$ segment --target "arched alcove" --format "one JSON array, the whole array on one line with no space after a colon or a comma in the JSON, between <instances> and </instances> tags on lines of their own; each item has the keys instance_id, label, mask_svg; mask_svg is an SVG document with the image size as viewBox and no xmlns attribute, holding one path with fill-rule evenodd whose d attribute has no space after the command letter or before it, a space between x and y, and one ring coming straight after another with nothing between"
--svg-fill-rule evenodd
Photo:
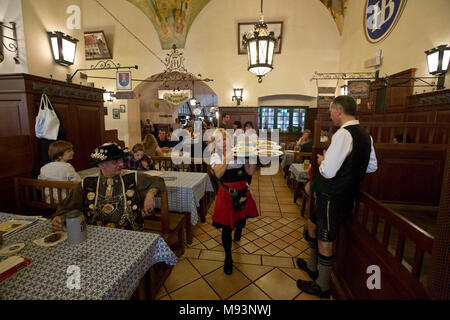
<instances>
[{"instance_id":1,"label":"arched alcove","mask_svg":"<svg viewBox=\"0 0 450 320\"><path fill-rule=\"evenodd\" d=\"M136 87L134 91L136 96L139 100L140 106L141 120L149 119L153 123L173 123L178 111L184 104L174 105L164 100L158 98L158 90L191 90L193 97L197 99L202 106L213 106L217 107L217 96L213 89L206 83L200 79L190 74L175 72L169 73L161 73L150 76ZM168 81L163 81L160 79L172 79ZM193 80L183 80L188 78Z\"/></svg>"}]
</instances>

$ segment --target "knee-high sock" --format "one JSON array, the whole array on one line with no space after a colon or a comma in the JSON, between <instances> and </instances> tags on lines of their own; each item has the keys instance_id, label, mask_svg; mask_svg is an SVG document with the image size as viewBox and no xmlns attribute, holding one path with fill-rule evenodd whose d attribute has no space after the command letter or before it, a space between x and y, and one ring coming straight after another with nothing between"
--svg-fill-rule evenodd
<instances>
[{"instance_id":1,"label":"knee-high sock","mask_svg":"<svg viewBox=\"0 0 450 320\"><path fill-rule=\"evenodd\" d=\"M307 265L308 269L314 272L317 271L318 250L318 245L317 238L312 238L308 235L307 239L309 244L310 250L309 261L308 259Z\"/></svg>"},{"instance_id":2,"label":"knee-high sock","mask_svg":"<svg viewBox=\"0 0 450 320\"><path fill-rule=\"evenodd\" d=\"M325 291L329 290L330 286L330 279L334 260L335 260L334 256L324 256L319 253L319 261L318 266L319 276L316 282L320 287L323 290L321 291Z\"/></svg>"},{"instance_id":3,"label":"knee-high sock","mask_svg":"<svg viewBox=\"0 0 450 320\"><path fill-rule=\"evenodd\" d=\"M232 231L230 227L225 227L223 228L222 229L222 245L223 245L226 256L226 259L230 259L232 258L231 253L232 239L231 235Z\"/></svg>"}]
</instances>

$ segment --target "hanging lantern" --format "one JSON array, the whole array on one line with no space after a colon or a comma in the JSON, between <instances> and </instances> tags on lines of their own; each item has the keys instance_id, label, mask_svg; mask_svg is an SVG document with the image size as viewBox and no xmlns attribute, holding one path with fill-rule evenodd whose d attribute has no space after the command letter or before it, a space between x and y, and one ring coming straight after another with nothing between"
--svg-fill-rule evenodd
<instances>
[{"instance_id":1,"label":"hanging lantern","mask_svg":"<svg viewBox=\"0 0 450 320\"><path fill-rule=\"evenodd\" d=\"M274 32L269 32L267 26L264 22L263 13L263 0L261 0L261 14L259 22L255 26L254 34L245 34L243 37L248 53L248 70L258 77L258 82L262 83L262 77L273 69L273 56L276 40L274 36Z\"/></svg>"}]
</instances>

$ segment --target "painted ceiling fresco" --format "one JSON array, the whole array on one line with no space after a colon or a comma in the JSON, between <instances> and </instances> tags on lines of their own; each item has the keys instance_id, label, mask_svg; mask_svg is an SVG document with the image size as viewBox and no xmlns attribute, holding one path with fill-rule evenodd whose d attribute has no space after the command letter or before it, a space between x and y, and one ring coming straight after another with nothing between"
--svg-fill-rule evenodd
<instances>
[{"instance_id":1,"label":"painted ceiling fresco","mask_svg":"<svg viewBox=\"0 0 450 320\"><path fill-rule=\"evenodd\" d=\"M342 35L344 19L345 10L347 6L348 0L320 0L325 6L328 10L333 18L339 31L339 34Z\"/></svg>"},{"instance_id":2,"label":"painted ceiling fresco","mask_svg":"<svg viewBox=\"0 0 450 320\"><path fill-rule=\"evenodd\" d=\"M184 48L188 32L194 20L199 13L206 5L211 0L126 0L128 1L140 9L152 22L158 33L162 49L166 50L171 49L174 44L180 49Z\"/></svg>"}]
</instances>

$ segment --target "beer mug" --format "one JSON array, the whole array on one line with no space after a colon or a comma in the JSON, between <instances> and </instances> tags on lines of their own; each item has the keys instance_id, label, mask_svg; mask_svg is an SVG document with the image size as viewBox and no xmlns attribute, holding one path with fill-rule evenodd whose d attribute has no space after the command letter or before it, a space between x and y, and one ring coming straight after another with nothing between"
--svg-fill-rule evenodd
<instances>
[{"instance_id":1,"label":"beer mug","mask_svg":"<svg viewBox=\"0 0 450 320\"><path fill-rule=\"evenodd\" d=\"M310 164L310 160L305 159L304 162L304 169L306 172L309 168Z\"/></svg>"},{"instance_id":2,"label":"beer mug","mask_svg":"<svg viewBox=\"0 0 450 320\"><path fill-rule=\"evenodd\" d=\"M63 223L63 228L67 233L68 243L73 244L78 244L86 240L87 235L86 228L86 224L83 213L78 210L72 210L66 214Z\"/></svg>"}]
</instances>

